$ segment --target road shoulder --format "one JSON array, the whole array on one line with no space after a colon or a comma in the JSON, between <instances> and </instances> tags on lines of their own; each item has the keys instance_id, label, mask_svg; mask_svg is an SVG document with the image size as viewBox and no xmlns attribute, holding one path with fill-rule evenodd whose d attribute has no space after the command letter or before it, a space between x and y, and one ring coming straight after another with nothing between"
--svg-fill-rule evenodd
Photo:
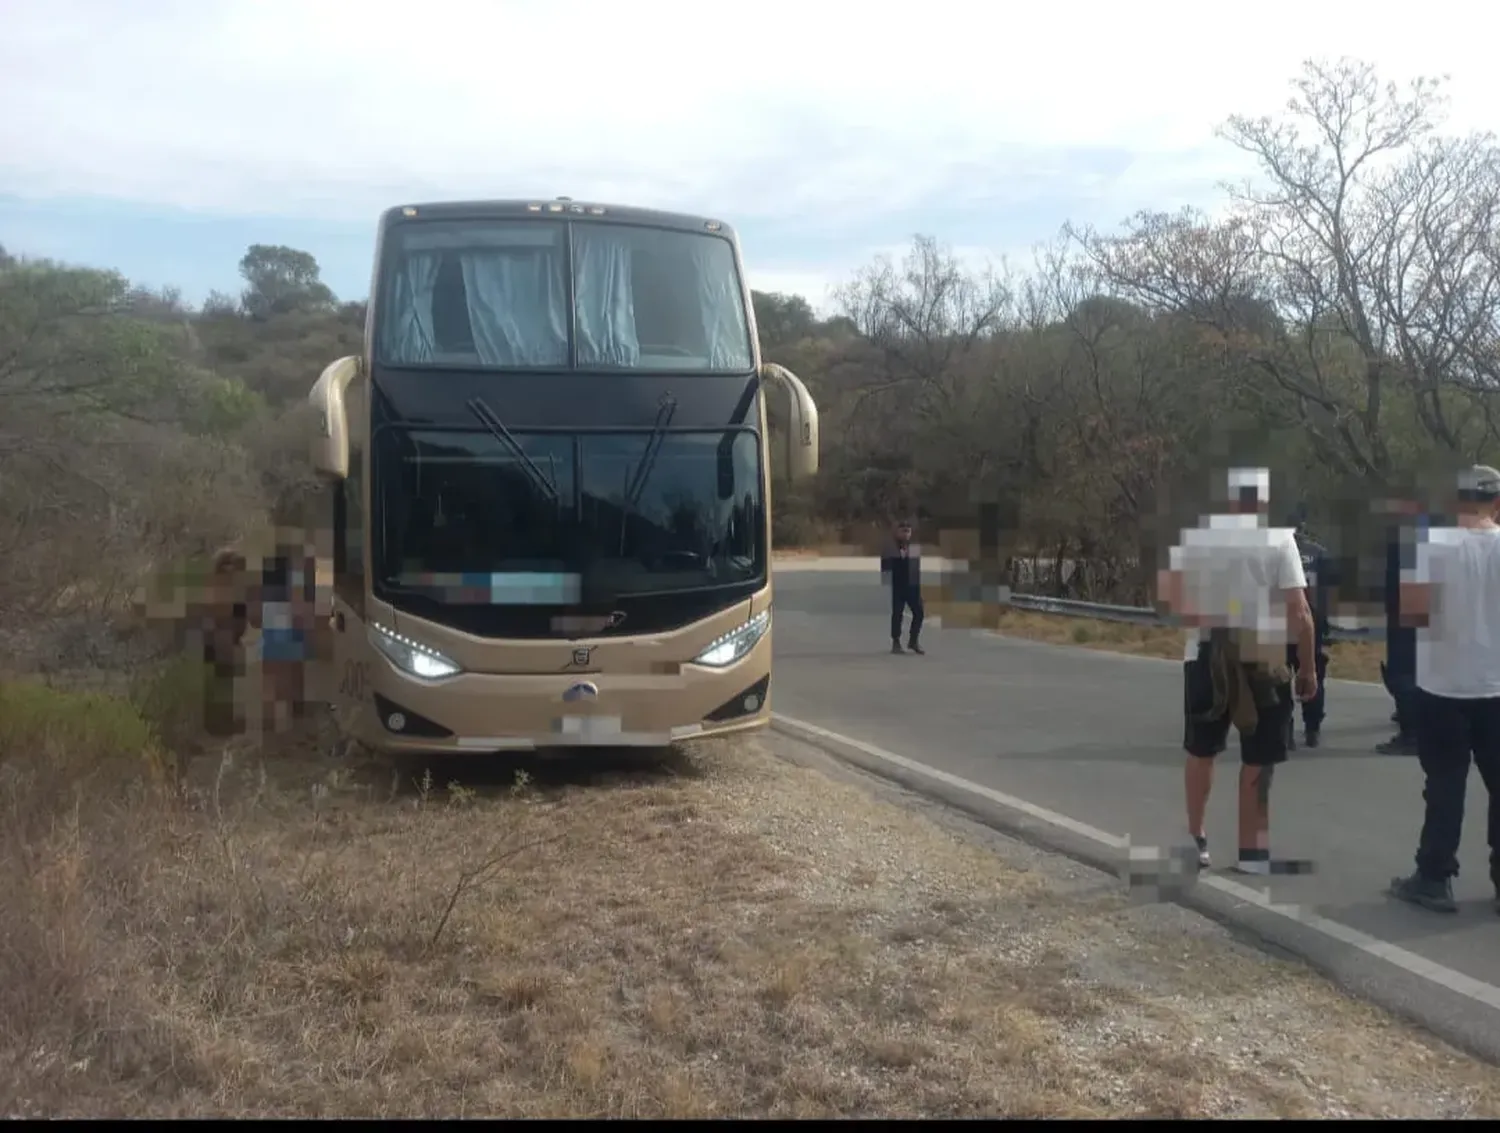
<instances>
[{"instance_id":1,"label":"road shoulder","mask_svg":"<svg viewBox=\"0 0 1500 1133\"><path fill-rule=\"evenodd\" d=\"M1019 955L1048 956L1047 977L1031 985L1060 998L1049 1018L1060 1048L1082 1069L1083 1103L1113 1116L1139 1112L1160 1116L1320 1116L1471 1115L1495 1104L1490 1066L1342 990L1301 963L1268 954L1261 941L1178 904L1134 898L1116 878L1066 856L1022 842L933 798L877 777L811 744L780 734L767 744L775 754L815 774L820 807L838 797L836 785L906 814L904 823L866 804L840 807L869 819L840 821L833 840L861 845L874 873L903 875L915 893L934 885L948 889L947 909L967 909L966 943L945 962L968 970L1013 968ZM968 868L968 878L953 878L941 857L921 850L947 838L982 850L991 864ZM1027 896L1001 880L1018 874L1032 879L1035 889ZM882 826L908 831L899 844L872 834Z\"/></svg>"}]
</instances>

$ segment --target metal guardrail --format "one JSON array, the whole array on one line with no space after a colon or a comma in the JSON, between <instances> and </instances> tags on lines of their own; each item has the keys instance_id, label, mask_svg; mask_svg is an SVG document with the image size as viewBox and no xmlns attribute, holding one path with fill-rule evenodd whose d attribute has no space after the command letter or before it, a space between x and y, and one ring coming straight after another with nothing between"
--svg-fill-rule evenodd
<instances>
[{"instance_id":1,"label":"metal guardrail","mask_svg":"<svg viewBox=\"0 0 1500 1133\"><path fill-rule=\"evenodd\" d=\"M1019 609L1060 616L1079 617L1130 624L1171 626L1175 624L1173 619L1164 617L1152 608L1115 605L1012 592L1008 596L1009 604ZM1384 626L1343 626L1332 622L1328 636L1330 641L1365 641L1384 640Z\"/></svg>"},{"instance_id":2,"label":"metal guardrail","mask_svg":"<svg viewBox=\"0 0 1500 1133\"><path fill-rule=\"evenodd\" d=\"M965 603L1008 604L1018 609L1059 616L1085 618L1135 625L1174 626L1175 619L1164 617L1152 608L1100 603L1014 591L993 581L994 575L965 567L961 560L937 559L935 572L924 579L923 589L932 604L938 601L938 593L947 601ZM777 569L790 571L811 569L859 573L870 571L875 560L869 557L851 557L779 563ZM1382 641L1386 635L1384 619L1380 618L1367 625L1331 624L1328 638L1332 641Z\"/></svg>"}]
</instances>

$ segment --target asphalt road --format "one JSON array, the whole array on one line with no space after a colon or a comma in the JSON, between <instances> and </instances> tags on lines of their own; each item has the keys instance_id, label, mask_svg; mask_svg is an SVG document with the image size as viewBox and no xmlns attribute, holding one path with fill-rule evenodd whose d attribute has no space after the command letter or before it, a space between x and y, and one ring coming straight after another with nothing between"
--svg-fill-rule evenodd
<instances>
[{"instance_id":1,"label":"asphalt road","mask_svg":"<svg viewBox=\"0 0 1500 1133\"><path fill-rule=\"evenodd\" d=\"M888 601L873 563L853 569L777 569L774 710L1126 838L1134 847L1184 845L1179 668L1175 663L1014 640L977 631L930 629L922 635L927 657L889 655ZM1500 986L1500 925L1487 875L1483 786L1473 776L1461 857L1466 869L1455 885L1462 911L1447 917L1400 905L1382 895L1392 876L1410 871L1421 817L1421 775L1414 758L1376 755L1371 747L1391 734L1389 698L1379 686L1331 681L1321 748L1299 749L1276 779L1272 816L1273 856L1313 861L1312 874L1252 881L1279 904L1291 903L1485 984ZM1217 872L1234 858L1236 754L1225 754L1209 810L1208 834ZM1422 1014L1436 1009L1408 962L1403 973L1370 973L1367 947L1361 989ZM1461 1015L1470 1045L1500 1051L1500 1013L1459 989L1457 1006L1443 1007L1444 1017Z\"/></svg>"}]
</instances>

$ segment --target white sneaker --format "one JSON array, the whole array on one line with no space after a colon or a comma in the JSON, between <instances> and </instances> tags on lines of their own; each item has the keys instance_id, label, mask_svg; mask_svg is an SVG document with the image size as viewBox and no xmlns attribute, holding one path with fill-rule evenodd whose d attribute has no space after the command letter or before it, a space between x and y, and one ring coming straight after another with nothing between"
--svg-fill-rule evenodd
<instances>
[{"instance_id":1,"label":"white sneaker","mask_svg":"<svg viewBox=\"0 0 1500 1133\"><path fill-rule=\"evenodd\" d=\"M1197 848L1199 867L1205 869L1210 868L1211 862L1206 836L1202 835L1192 835Z\"/></svg>"},{"instance_id":2,"label":"white sneaker","mask_svg":"<svg viewBox=\"0 0 1500 1133\"><path fill-rule=\"evenodd\" d=\"M1255 858L1248 859L1241 856L1233 868L1235 872L1248 875L1266 876L1271 873L1269 859Z\"/></svg>"}]
</instances>

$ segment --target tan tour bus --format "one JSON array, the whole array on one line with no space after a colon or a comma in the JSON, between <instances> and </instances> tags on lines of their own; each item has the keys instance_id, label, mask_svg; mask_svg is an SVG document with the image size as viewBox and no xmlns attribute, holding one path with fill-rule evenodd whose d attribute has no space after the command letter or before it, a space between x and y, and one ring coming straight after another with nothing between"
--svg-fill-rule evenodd
<instances>
[{"instance_id":1,"label":"tan tour bus","mask_svg":"<svg viewBox=\"0 0 1500 1133\"><path fill-rule=\"evenodd\" d=\"M818 459L818 412L803 383L781 366L761 364L750 293L734 232L719 220L559 200L415 205L390 209L380 220L363 352L328 365L310 395L322 421L312 458L332 486L334 696L356 740L386 752L491 752L551 746L655 745L766 726L771 704L771 479L773 458L792 480L816 474ZM765 401L768 386L783 392L787 428L772 451Z\"/></svg>"}]
</instances>

